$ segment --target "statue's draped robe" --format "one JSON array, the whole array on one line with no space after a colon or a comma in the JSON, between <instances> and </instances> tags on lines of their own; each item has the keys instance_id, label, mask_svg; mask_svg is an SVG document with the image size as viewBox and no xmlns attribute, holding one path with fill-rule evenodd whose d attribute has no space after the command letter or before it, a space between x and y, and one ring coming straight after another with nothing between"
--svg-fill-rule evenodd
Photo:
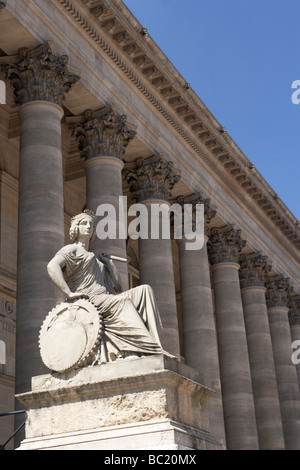
<instances>
[{"instance_id":1,"label":"statue's draped robe","mask_svg":"<svg viewBox=\"0 0 300 470\"><path fill-rule=\"evenodd\" d=\"M107 267L97 259L93 253L87 252L75 255L73 245L67 245L56 254L64 257L65 265L63 272L66 281L71 291L86 294L97 308L102 316L104 325L104 332L99 349L97 362L106 362L125 356L129 353L148 354L159 354L163 352L160 341L160 334L162 327L158 309L152 289L147 285L142 285L119 294L114 294L114 283Z\"/></svg>"}]
</instances>

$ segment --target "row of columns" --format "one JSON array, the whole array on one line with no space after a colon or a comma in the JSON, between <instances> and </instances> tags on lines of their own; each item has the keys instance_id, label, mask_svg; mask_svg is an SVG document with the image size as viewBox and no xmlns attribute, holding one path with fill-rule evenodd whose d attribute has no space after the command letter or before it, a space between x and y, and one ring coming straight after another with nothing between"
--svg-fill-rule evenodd
<instances>
[{"instance_id":1,"label":"row of columns","mask_svg":"<svg viewBox=\"0 0 300 470\"><path fill-rule=\"evenodd\" d=\"M291 331L288 317L289 283L281 277L268 278L269 267L264 256L259 253L240 255L246 243L240 232L232 226L209 229L201 251L185 250L184 239L179 241L179 248L184 344L184 355L186 363L203 372L206 385L215 390L210 412L211 432L229 449L300 449L300 400L296 369L291 360ZM46 274L46 266L51 258L64 244L63 209L63 181L61 139L62 102L64 95L79 78L77 72L68 65L67 57L57 55L50 43L33 50L22 49L18 56L0 58L15 89L16 100L20 105L20 122L21 126L19 216L16 375L16 394L30 390L31 377L44 372L38 349L38 333L46 313L55 305L60 295ZM83 115L67 118L67 124L75 136L85 164L87 183L87 207L95 211L100 204L111 203L119 211L119 198L122 194L122 171L134 199L148 207L155 203L168 204L169 193L180 178L179 172L159 155L146 159L138 158L131 170L124 171L122 157L128 144L135 137L135 128L127 123L125 116L120 116L109 106L98 111L86 111ZM140 281L152 285L158 302L163 324L162 347L180 358L180 348L171 240L167 239L152 240L139 238ZM126 258L126 239L102 240L96 238L93 249L96 253L103 249ZM198 195L192 202L204 203L206 225L215 214L207 200ZM124 290L128 286L126 264L120 266ZM210 264L212 273L213 287L210 278Z\"/></svg>"}]
</instances>

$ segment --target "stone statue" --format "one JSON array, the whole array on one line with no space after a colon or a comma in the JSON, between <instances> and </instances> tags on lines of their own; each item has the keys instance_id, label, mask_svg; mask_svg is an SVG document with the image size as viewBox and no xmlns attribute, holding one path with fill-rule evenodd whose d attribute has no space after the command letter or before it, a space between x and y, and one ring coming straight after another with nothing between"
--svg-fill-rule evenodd
<instances>
[{"instance_id":1,"label":"stone statue","mask_svg":"<svg viewBox=\"0 0 300 470\"><path fill-rule=\"evenodd\" d=\"M91 210L86 210L72 218L70 229L70 239L73 243L62 248L47 265L48 272L55 285L66 295L66 301L62 302L49 313L42 326L40 334L40 350L43 361L49 369L61 373L86 364L99 364L134 356L163 353L171 356L163 350L160 342L161 322L155 298L151 286L142 285L121 293L119 275L113 260L107 253L101 253L98 259L89 249L90 241L95 237L95 215Z\"/></svg>"}]
</instances>

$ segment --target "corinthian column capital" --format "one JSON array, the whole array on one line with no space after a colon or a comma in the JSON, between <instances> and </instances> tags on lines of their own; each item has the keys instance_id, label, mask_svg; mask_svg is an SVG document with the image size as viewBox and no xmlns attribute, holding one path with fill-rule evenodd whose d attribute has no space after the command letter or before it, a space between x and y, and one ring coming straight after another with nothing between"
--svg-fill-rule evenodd
<instances>
[{"instance_id":1,"label":"corinthian column capital","mask_svg":"<svg viewBox=\"0 0 300 470\"><path fill-rule=\"evenodd\" d=\"M64 94L69 91L73 84L79 81L78 70L68 65L68 55L63 55L59 56L55 51L52 42L46 42L46 43L32 50L22 47L17 55L5 57L0 57L0 64L4 67L7 77L11 82L14 88L15 96L15 100L17 104L23 104L33 101L48 101L60 105L64 98Z\"/></svg>"},{"instance_id":2,"label":"corinthian column capital","mask_svg":"<svg viewBox=\"0 0 300 470\"><path fill-rule=\"evenodd\" d=\"M281 274L273 277L269 278L266 285L267 289L266 294L266 299L268 308L277 307L288 307L289 299L289 294L291 293L292 289L289 284L289 278L284 278Z\"/></svg>"},{"instance_id":3,"label":"corinthian column capital","mask_svg":"<svg viewBox=\"0 0 300 470\"><path fill-rule=\"evenodd\" d=\"M180 178L180 171L174 168L172 161L166 161L158 154L148 158L138 158L133 169L126 168L123 172L124 179L128 182L130 190L136 202L140 202L153 199L168 201L171 191Z\"/></svg>"},{"instance_id":4,"label":"corinthian column capital","mask_svg":"<svg viewBox=\"0 0 300 470\"><path fill-rule=\"evenodd\" d=\"M212 265L220 263L230 262L234 263L238 263L240 253L242 249L246 244L246 240L241 237L241 230L235 228L231 225L225 227L219 228L212 228L209 233L208 250L210 257L211 263Z\"/></svg>"},{"instance_id":5,"label":"corinthian column capital","mask_svg":"<svg viewBox=\"0 0 300 470\"><path fill-rule=\"evenodd\" d=\"M211 201L210 198L206 198L199 192L200 193L196 193L189 196L178 196L176 201L172 201L174 202L178 202L182 207L184 204L192 204L193 208L193 221L192 219L193 226L193 230L195 230L195 209L197 204L200 204L204 206L204 211L205 225L207 226L214 217L216 216L217 212L215 208L211 205Z\"/></svg>"},{"instance_id":6,"label":"corinthian column capital","mask_svg":"<svg viewBox=\"0 0 300 470\"><path fill-rule=\"evenodd\" d=\"M109 156L121 159L127 146L136 134L135 127L127 122L127 116L117 114L111 105L109 105L97 111L87 110L83 115L66 118L68 126L72 131L78 142L78 147L81 152L81 156L87 160L94 157L103 156Z\"/></svg>"},{"instance_id":7,"label":"corinthian column capital","mask_svg":"<svg viewBox=\"0 0 300 470\"><path fill-rule=\"evenodd\" d=\"M300 325L300 295L294 295L289 298L288 306L289 308L289 315L288 313L290 325Z\"/></svg>"},{"instance_id":8,"label":"corinthian column capital","mask_svg":"<svg viewBox=\"0 0 300 470\"><path fill-rule=\"evenodd\" d=\"M240 269L240 278L241 288L252 287L265 287L267 276L271 269L271 265L269 265L267 261L267 257L262 255L259 251L255 253L253 253L245 255L246 254L241 255L239 259Z\"/></svg>"}]
</instances>

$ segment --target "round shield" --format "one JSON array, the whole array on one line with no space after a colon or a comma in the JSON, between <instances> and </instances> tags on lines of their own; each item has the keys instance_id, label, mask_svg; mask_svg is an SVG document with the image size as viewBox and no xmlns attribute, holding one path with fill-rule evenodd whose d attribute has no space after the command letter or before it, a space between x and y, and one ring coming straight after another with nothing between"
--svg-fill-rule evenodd
<instances>
[{"instance_id":1,"label":"round shield","mask_svg":"<svg viewBox=\"0 0 300 470\"><path fill-rule=\"evenodd\" d=\"M62 302L49 312L41 328L40 332L39 343L41 356L44 363L50 370L62 373L70 370L76 367L80 367L88 363L93 357L102 336L102 320L96 307L88 299L78 299L75 301L70 301Z\"/></svg>"}]
</instances>

